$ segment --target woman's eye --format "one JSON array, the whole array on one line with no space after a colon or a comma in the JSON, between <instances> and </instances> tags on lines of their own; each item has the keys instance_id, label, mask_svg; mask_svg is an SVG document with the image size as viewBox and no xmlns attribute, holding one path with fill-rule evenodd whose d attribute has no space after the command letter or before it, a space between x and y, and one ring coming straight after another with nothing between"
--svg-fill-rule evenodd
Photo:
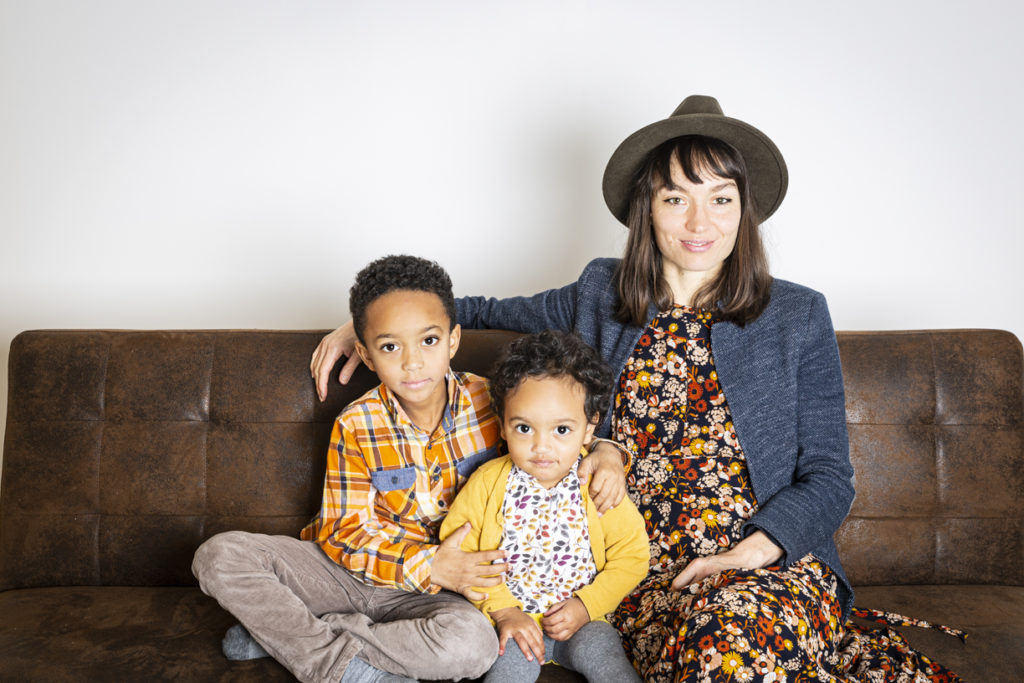
<instances>
[{"instance_id":1,"label":"woman's eye","mask_svg":"<svg viewBox=\"0 0 1024 683\"><path fill-rule=\"evenodd\" d=\"M386 343L380 346L380 350L386 353L391 353L397 349L397 345L393 343Z\"/></svg>"},{"instance_id":2,"label":"woman's eye","mask_svg":"<svg viewBox=\"0 0 1024 683\"><path fill-rule=\"evenodd\" d=\"M436 345L440 341L438 336L429 336L422 341L425 346L432 346Z\"/></svg>"},{"instance_id":3,"label":"woman's eye","mask_svg":"<svg viewBox=\"0 0 1024 683\"><path fill-rule=\"evenodd\" d=\"M682 198L678 197L670 197L665 199L665 202L671 205L678 205L683 203Z\"/></svg>"},{"instance_id":4,"label":"woman's eye","mask_svg":"<svg viewBox=\"0 0 1024 683\"><path fill-rule=\"evenodd\" d=\"M730 197L717 197L713 200L715 204L723 205L731 203L734 200Z\"/></svg>"}]
</instances>

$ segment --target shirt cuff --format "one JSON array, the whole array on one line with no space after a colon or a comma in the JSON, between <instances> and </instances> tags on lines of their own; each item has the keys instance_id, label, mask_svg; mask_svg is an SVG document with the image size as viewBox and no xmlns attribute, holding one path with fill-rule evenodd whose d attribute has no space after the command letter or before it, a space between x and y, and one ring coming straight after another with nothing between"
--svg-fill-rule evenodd
<instances>
[{"instance_id":1,"label":"shirt cuff","mask_svg":"<svg viewBox=\"0 0 1024 683\"><path fill-rule=\"evenodd\" d=\"M631 466L632 460L632 455L628 449L617 441L611 439L598 437L591 440L588 453L592 451L596 444L601 442L611 444L619 450L623 463L624 470L628 472Z\"/></svg>"}]
</instances>

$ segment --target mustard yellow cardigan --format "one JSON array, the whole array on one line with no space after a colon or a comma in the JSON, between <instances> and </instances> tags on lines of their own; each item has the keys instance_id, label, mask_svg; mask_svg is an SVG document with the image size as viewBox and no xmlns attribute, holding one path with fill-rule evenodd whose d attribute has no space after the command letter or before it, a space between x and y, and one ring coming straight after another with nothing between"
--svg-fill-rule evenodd
<instances>
[{"instance_id":1,"label":"mustard yellow cardigan","mask_svg":"<svg viewBox=\"0 0 1024 683\"><path fill-rule=\"evenodd\" d=\"M617 506L599 517L585 485L581 491L586 510L590 542L598 574L590 585L580 588L575 594L585 605L592 619L603 619L605 615L615 610L620 602L647 575L649 563L648 539L643 519L628 496ZM491 460L479 467L459 492L441 526L440 537L442 541L468 521L473 527L461 544L463 550L472 552L499 548L503 529L502 505L512 464L508 455ZM495 587L477 589L489 595L487 599L474 603L489 618L491 612L509 607L523 607L504 583Z\"/></svg>"}]
</instances>

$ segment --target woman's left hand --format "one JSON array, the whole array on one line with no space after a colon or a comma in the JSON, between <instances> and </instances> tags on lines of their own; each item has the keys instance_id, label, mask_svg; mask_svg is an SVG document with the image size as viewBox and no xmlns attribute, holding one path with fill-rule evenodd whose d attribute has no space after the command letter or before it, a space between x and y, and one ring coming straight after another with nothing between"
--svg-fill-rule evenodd
<instances>
[{"instance_id":1,"label":"woman's left hand","mask_svg":"<svg viewBox=\"0 0 1024 683\"><path fill-rule=\"evenodd\" d=\"M722 553L710 556L700 557L690 562L672 581L671 589L679 591L712 575L731 569L739 569L744 570L760 568L770 565L782 557L783 550L778 546L762 531L756 531L738 543L731 549Z\"/></svg>"},{"instance_id":2,"label":"woman's left hand","mask_svg":"<svg viewBox=\"0 0 1024 683\"><path fill-rule=\"evenodd\" d=\"M590 496L600 515L618 505L626 494L626 482L622 456L618 448L610 443L599 441L581 462L577 471L583 485L587 485L588 479Z\"/></svg>"}]
</instances>

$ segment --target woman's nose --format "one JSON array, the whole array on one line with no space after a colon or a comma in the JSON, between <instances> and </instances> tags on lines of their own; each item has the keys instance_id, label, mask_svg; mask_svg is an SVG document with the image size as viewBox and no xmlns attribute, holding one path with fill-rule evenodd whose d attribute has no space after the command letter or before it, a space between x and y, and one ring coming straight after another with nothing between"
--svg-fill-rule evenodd
<instances>
[{"instance_id":1,"label":"woman's nose","mask_svg":"<svg viewBox=\"0 0 1024 683\"><path fill-rule=\"evenodd\" d=\"M708 229L708 211L699 204L693 204L689 212L687 226L691 233L700 233Z\"/></svg>"}]
</instances>

